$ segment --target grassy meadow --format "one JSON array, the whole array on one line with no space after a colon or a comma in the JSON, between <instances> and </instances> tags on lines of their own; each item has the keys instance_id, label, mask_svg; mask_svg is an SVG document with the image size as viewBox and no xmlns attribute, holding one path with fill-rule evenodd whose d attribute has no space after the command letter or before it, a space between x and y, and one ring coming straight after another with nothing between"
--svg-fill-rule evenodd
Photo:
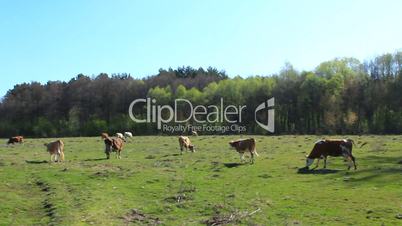
<instances>
[{"instance_id":1,"label":"grassy meadow","mask_svg":"<svg viewBox=\"0 0 402 226\"><path fill-rule=\"evenodd\" d=\"M233 225L402 225L402 158L402 136L350 136L358 145L367 142L362 148L354 147L353 152L357 160L357 170L348 170L342 158L329 158L327 168L322 170L322 161L318 169L307 171L299 171L305 164L305 156L312 148L319 136L256 136L258 157L255 164L240 164L239 155L229 148L228 142L240 136L206 136L190 137L196 148L196 153L186 152L181 156L176 136L137 136L126 142L121 159L116 159L114 152L109 160L105 159L104 145L100 137L72 138L63 138L65 145L65 163L49 163L50 157L42 144L56 139L27 139L23 145L5 145L7 139L0 139L0 225L200 225L226 223Z\"/></svg>"}]
</instances>

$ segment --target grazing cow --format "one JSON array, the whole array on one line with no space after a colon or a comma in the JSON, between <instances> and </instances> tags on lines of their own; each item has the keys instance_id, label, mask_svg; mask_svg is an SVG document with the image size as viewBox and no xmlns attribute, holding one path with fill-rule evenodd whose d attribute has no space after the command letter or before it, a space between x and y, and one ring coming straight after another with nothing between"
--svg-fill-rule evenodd
<instances>
[{"instance_id":1,"label":"grazing cow","mask_svg":"<svg viewBox=\"0 0 402 226\"><path fill-rule=\"evenodd\" d=\"M9 138L8 142L6 143L8 144L10 144L21 143L19 144L23 143L23 138L24 140L23 136L17 136Z\"/></svg>"},{"instance_id":2,"label":"grazing cow","mask_svg":"<svg viewBox=\"0 0 402 226\"><path fill-rule=\"evenodd\" d=\"M181 136L177 139L179 140L180 152L181 150L180 154L182 154L183 150L183 146L188 152L188 148L191 152L195 152L194 145L193 146L189 138L185 136Z\"/></svg>"},{"instance_id":3,"label":"grazing cow","mask_svg":"<svg viewBox=\"0 0 402 226\"><path fill-rule=\"evenodd\" d=\"M256 147L255 140L254 138L251 138L247 139L243 139L229 142L230 147L235 149L240 155L240 160L243 161L244 159L244 153L248 151L250 153L251 157L251 163L254 163L254 155L259 156L257 152L256 151Z\"/></svg>"},{"instance_id":4,"label":"grazing cow","mask_svg":"<svg viewBox=\"0 0 402 226\"><path fill-rule=\"evenodd\" d=\"M112 152L116 152L118 160L119 159L121 159L121 152L123 148L124 140L118 137L116 138L108 137L104 139L105 147L105 153L108 160L110 157L110 153Z\"/></svg>"},{"instance_id":5,"label":"grazing cow","mask_svg":"<svg viewBox=\"0 0 402 226\"><path fill-rule=\"evenodd\" d=\"M124 135L125 138L132 138L133 136L131 132L125 132Z\"/></svg>"},{"instance_id":6,"label":"grazing cow","mask_svg":"<svg viewBox=\"0 0 402 226\"><path fill-rule=\"evenodd\" d=\"M124 137L122 133L116 133L116 137L123 139Z\"/></svg>"},{"instance_id":7,"label":"grazing cow","mask_svg":"<svg viewBox=\"0 0 402 226\"><path fill-rule=\"evenodd\" d=\"M198 136L198 135L197 131L194 130L191 132L193 136Z\"/></svg>"},{"instance_id":8,"label":"grazing cow","mask_svg":"<svg viewBox=\"0 0 402 226\"><path fill-rule=\"evenodd\" d=\"M101 139L103 140L107 138L108 137L109 137L108 133L101 133Z\"/></svg>"},{"instance_id":9,"label":"grazing cow","mask_svg":"<svg viewBox=\"0 0 402 226\"><path fill-rule=\"evenodd\" d=\"M328 156L332 156L336 157L339 156L343 156L349 162L348 169L349 170L353 163L355 171L356 169L355 157L352 154L352 149L354 142L350 139L335 140L323 139L325 140L320 140L316 142L313 149L307 157L306 155L306 169L314 162L314 159L318 159L316 167L317 169L319 161L322 157L324 160L324 168L326 168L326 161Z\"/></svg>"},{"instance_id":10,"label":"grazing cow","mask_svg":"<svg viewBox=\"0 0 402 226\"><path fill-rule=\"evenodd\" d=\"M62 140L55 140L57 141L43 144L46 146L47 150L50 154L50 162L54 161L53 160L53 158L55 162L62 161L64 161L64 142L63 144Z\"/></svg>"}]
</instances>

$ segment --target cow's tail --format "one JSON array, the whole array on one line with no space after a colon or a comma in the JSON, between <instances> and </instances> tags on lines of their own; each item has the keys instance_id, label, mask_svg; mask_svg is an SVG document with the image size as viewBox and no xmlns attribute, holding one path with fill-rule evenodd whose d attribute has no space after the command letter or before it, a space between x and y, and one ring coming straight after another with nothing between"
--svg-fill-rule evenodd
<instances>
[{"instance_id":1,"label":"cow's tail","mask_svg":"<svg viewBox=\"0 0 402 226\"><path fill-rule=\"evenodd\" d=\"M258 157L259 155L256 150L256 143L254 138L252 138L253 142L253 145L252 150L253 148L252 152Z\"/></svg>"},{"instance_id":2,"label":"cow's tail","mask_svg":"<svg viewBox=\"0 0 402 226\"><path fill-rule=\"evenodd\" d=\"M60 147L59 152L60 160L63 161L64 161L64 153L62 149Z\"/></svg>"}]
</instances>

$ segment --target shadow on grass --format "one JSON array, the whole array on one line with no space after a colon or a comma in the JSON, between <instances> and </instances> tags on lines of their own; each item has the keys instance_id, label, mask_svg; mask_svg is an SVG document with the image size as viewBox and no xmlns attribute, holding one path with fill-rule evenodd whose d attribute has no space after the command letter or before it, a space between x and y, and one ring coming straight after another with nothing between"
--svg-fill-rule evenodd
<instances>
[{"instance_id":1,"label":"shadow on grass","mask_svg":"<svg viewBox=\"0 0 402 226\"><path fill-rule=\"evenodd\" d=\"M25 162L29 164L41 164L48 163L48 161L44 160L38 161L40 160L26 160Z\"/></svg>"},{"instance_id":2,"label":"shadow on grass","mask_svg":"<svg viewBox=\"0 0 402 226\"><path fill-rule=\"evenodd\" d=\"M393 168L380 167L376 167L378 168L373 168L361 170L355 173L356 177L350 182L354 182L358 183L361 182L365 182L373 180L378 180L378 182L387 183L395 182L400 180L402 173L402 168L397 168L391 167Z\"/></svg>"},{"instance_id":3,"label":"shadow on grass","mask_svg":"<svg viewBox=\"0 0 402 226\"><path fill-rule=\"evenodd\" d=\"M367 156L357 159L360 160L375 163L375 165L378 165L379 163L394 164L402 164L402 157L400 156L389 156L373 155L369 155L371 156Z\"/></svg>"},{"instance_id":4,"label":"shadow on grass","mask_svg":"<svg viewBox=\"0 0 402 226\"><path fill-rule=\"evenodd\" d=\"M304 167L303 168L299 168L297 171L298 174L332 174L337 173L341 170L324 169L311 169L311 170Z\"/></svg>"},{"instance_id":5,"label":"shadow on grass","mask_svg":"<svg viewBox=\"0 0 402 226\"><path fill-rule=\"evenodd\" d=\"M224 163L224 166L228 168L232 168L242 166L246 164L238 163Z\"/></svg>"},{"instance_id":6,"label":"shadow on grass","mask_svg":"<svg viewBox=\"0 0 402 226\"><path fill-rule=\"evenodd\" d=\"M402 160L402 156L389 156L373 155L365 156L358 159L358 164L360 161L362 165L362 169L359 169L359 164L357 170L353 172L353 179L349 181L354 185L365 184L368 182L373 182L377 184L377 186L384 185L388 185L400 181L402 177L402 165L401 167Z\"/></svg>"},{"instance_id":7,"label":"shadow on grass","mask_svg":"<svg viewBox=\"0 0 402 226\"><path fill-rule=\"evenodd\" d=\"M100 158L90 159L86 159L83 161L98 161L107 160L106 156L105 158Z\"/></svg>"},{"instance_id":8,"label":"shadow on grass","mask_svg":"<svg viewBox=\"0 0 402 226\"><path fill-rule=\"evenodd\" d=\"M171 154L163 155L162 157L176 156L180 156L180 154L176 153L175 154Z\"/></svg>"}]
</instances>

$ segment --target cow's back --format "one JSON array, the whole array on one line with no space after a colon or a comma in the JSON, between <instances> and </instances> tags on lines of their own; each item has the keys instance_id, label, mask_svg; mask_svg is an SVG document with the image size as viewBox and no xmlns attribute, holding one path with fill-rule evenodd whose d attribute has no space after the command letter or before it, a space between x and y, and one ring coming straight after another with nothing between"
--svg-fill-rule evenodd
<instances>
[{"instance_id":1,"label":"cow's back","mask_svg":"<svg viewBox=\"0 0 402 226\"><path fill-rule=\"evenodd\" d=\"M239 148L240 150L244 150L248 149L251 150L255 149L255 140L254 138L250 138L248 139L240 140L239 143Z\"/></svg>"},{"instance_id":2,"label":"cow's back","mask_svg":"<svg viewBox=\"0 0 402 226\"><path fill-rule=\"evenodd\" d=\"M309 155L308 158L319 158L322 156L332 156L336 157L337 156L341 156L343 152L342 151L341 145L347 147L351 152L352 150L352 143L350 142L346 142L343 140L322 140L317 142L316 143L313 149Z\"/></svg>"}]
</instances>

